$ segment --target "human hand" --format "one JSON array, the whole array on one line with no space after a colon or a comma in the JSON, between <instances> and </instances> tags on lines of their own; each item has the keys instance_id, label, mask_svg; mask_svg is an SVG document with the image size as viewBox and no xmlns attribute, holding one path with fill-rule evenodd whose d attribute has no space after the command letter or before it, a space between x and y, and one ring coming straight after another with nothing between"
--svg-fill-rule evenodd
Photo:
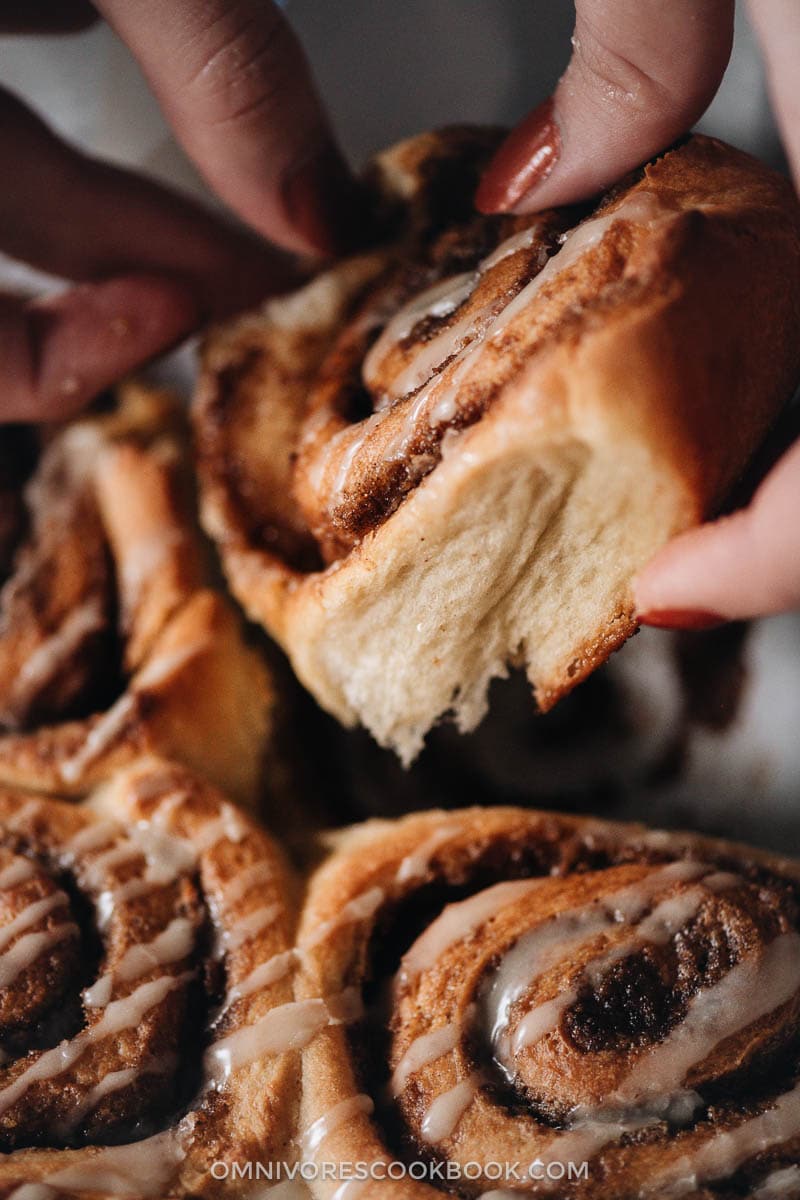
<instances>
[{"instance_id":1,"label":"human hand","mask_svg":"<svg viewBox=\"0 0 800 1200\"><path fill-rule=\"evenodd\" d=\"M206 319L221 317L291 284L297 277L289 255L148 179L92 159L57 139L39 118L8 92L0 91L0 157L8 180L0 193L0 249L17 259L78 284L56 296L33 300L0 294L0 361L3 365L0 421L64 418L137 365L174 344ZM333 252L353 209L354 187L316 96L302 51L277 7L257 0L137 0L99 0L95 8L112 24L136 56L175 133L215 191L258 234L293 252ZM0 26L4 32L66 31L88 25L98 14L83 0L26 0L2 6Z\"/></svg>"},{"instance_id":2,"label":"human hand","mask_svg":"<svg viewBox=\"0 0 800 1200\"><path fill-rule=\"evenodd\" d=\"M508 136L484 177L477 195L478 207L487 212L528 212L581 199L601 190L673 141L700 117L717 90L730 55L735 0L576 0L576 24L572 59L552 98L533 112ZM746 509L681 535L659 553L634 582L637 609L642 622L676 628L700 628L721 620L757 616L800 608L800 442L779 461ZM800 186L800 9L797 0L750 0L749 11L762 47L771 96L796 186Z\"/></svg>"}]
</instances>

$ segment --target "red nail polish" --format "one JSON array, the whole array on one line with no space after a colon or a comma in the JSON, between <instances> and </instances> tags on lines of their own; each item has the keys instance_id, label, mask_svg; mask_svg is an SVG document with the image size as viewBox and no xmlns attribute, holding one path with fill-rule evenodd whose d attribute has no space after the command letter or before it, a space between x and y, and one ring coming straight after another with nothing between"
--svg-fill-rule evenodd
<instances>
[{"instance_id":1,"label":"red nail polish","mask_svg":"<svg viewBox=\"0 0 800 1200\"><path fill-rule=\"evenodd\" d=\"M482 180L476 195L476 206L481 212L490 213L513 210L525 196L550 174L561 154L561 136L554 114L553 100L549 97L527 117L507 138L496 154Z\"/></svg>"},{"instance_id":2,"label":"red nail polish","mask_svg":"<svg viewBox=\"0 0 800 1200\"><path fill-rule=\"evenodd\" d=\"M653 610L638 614L639 623L665 629L692 631L701 631L715 628L725 623L727 619L719 614L707 611L697 610L663 609L665 610Z\"/></svg>"}]
</instances>

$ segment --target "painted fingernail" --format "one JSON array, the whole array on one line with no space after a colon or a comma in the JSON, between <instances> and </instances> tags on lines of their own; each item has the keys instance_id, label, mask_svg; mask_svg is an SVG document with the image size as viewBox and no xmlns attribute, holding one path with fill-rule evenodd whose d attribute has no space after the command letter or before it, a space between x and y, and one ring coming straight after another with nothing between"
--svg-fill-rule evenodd
<instances>
[{"instance_id":1,"label":"painted fingernail","mask_svg":"<svg viewBox=\"0 0 800 1200\"><path fill-rule=\"evenodd\" d=\"M291 225L313 249L324 255L338 254L357 245L360 217L363 213L364 201L360 186L353 178L335 147L329 145L303 162L287 178L282 189L282 198L285 212Z\"/></svg>"},{"instance_id":2,"label":"painted fingernail","mask_svg":"<svg viewBox=\"0 0 800 1200\"><path fill-rule=\"evenodd\" d=\"M641 624L667 629L691 631L701 631L715 628L725 623L727 619L719 614L710 611L698 610L665 609L661 610L652 610L638 614L638 619Z\"/></svg>"},{"instance_id":3,"label":"painted fingernail","mask_svg":"<svg viewBox=\"0 0 800 1200\"><path fill-rule=\"evenodd\" d=\"M498 151L483 178L476 194L476 206L481 212L488 213L514 211L520 212L532 210L534 197L530 194L551 173L561 154L561 135L554 113L553 99L549 98L533 111L508 137Z\"/></svg>"}]
</instances>

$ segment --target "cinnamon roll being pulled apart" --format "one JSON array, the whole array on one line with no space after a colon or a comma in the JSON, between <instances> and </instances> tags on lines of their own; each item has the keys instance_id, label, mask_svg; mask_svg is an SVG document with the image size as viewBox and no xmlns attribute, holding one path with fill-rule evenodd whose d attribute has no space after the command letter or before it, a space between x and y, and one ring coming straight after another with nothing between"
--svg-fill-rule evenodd
<instances>
[{"instance_id":1,"label":"cinnamon roll being pulled apart","mask_svg":"<svg viewBox=\"0 0 800 1200\"><path fill-rule=\"evenodd\" d=\"M42 434L27 429L3 430L0 454L0 496L4 517L0 533L0 781L63 795L81 794L121 763L151 751L177 758L198 769L242 801L253 801L260 779L273 696L264 666L244 642L237 618L222 597L207 586L200 534L195 524L186 450L187 433L178 402L167 394L132 383L124 387L112 410Z\"/></svg>"},{"instance_id":2,"label":"cinnamon roll being pulled apart","mask_svg":"<svg viewBox=\"0 0 800 1200\"><path fill-rule=\"evenodd\" d=\"M478 808L368 823L345 832L311 884L299 931L298 999L361 984L367 1017L351 1028L326 1027L304 1050L300 1145L316 1169L314 1195L322 1200L423 1200L444 1193L505 1199L552 1196L562 1200L626 1200L795 1196L800 1174L800 866L727 842L523 810ZM372 1163L369 1173L348 1177L348 1163Z\"/></svg>"},{"instance_id":3,"label":"cinnamon roll being pulled apart","mask_svg":"<svg viewBox=\"0 0 800 1200\"><path fill-rule=\"evenodd\" d=\"M195 408L205 525L219 544L232 588L249 613L278 638L307 688L346 725L361 722L408 761L417 753L430 726L446 712L471 729L484 712L488 682L513 663L524 664L541 708L548 709L635 631L631 585L633 575L667 539L715 511L795 384L800 367L800 211L789 183L738 151L705 137L693 137L615 188L591 211L559 211L524 217L477 217L472 209L473 184L496 139L486 132L451 130L406 142L379 158L373 172L399 213L396 237L381 250L343 263L301 291L219 331L207 342Z\"/></svg>"},{"instance_id":4,"label":"cinnamon roll being pulled apart","mask_svg":"<svg viewBox=\"0 0 800 1200\"><path fill-rule=\"evenodd\" d=\"M238 809L184 768L151 758L121 772L78 805L0 789L0 1194L7 1200L65 1200L74 1197L124 1196L160 1200L241 1195L241 1182L225 1183L212 1168L218 1160L264 1161L285 1157L295 1124L299 1065L295 1049L327 1020L340 1019L321 1003L297 1007L293 999L295 892L289 870L272 840Z\"/></svg>"}]
</instances>

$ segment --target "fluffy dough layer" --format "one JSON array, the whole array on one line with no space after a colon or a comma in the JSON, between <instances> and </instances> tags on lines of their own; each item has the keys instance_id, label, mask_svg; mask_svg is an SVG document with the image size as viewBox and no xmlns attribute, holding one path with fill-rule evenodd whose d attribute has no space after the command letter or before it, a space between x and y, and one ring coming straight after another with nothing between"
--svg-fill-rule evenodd
<instances>
[{"instance_id":1,"label":"fluffy dough layer","mask_svg":"<svg viewBox=\"0 0 800 1200\"><path fill-rule=\"evenodd\" d=\"M364 724L408 763L419 751L428 728L446 713L470 730L485 712L488 683L514 663L524 665L541 709L548 709L635 631L631 578L667 539L714 513L789 394L800 370L800 210L788 183L749 157L712 139L695 136L610 193L593 213L476 220L469 212L470 187L493 138L461 129L415 139L388 152L377 164L383 188L408 214L400 236L381 251L343 263L302 290L214 334L206 346L195 409L204 524L219 545L231 588L245 607L285 648L300 679L344 725ZM368 354L391 319L399 329L388 354ZM453 286L443 302L425 291L452 276ZM457 211L442 213L445 180Z\"/></svg>"}]
</instances>

